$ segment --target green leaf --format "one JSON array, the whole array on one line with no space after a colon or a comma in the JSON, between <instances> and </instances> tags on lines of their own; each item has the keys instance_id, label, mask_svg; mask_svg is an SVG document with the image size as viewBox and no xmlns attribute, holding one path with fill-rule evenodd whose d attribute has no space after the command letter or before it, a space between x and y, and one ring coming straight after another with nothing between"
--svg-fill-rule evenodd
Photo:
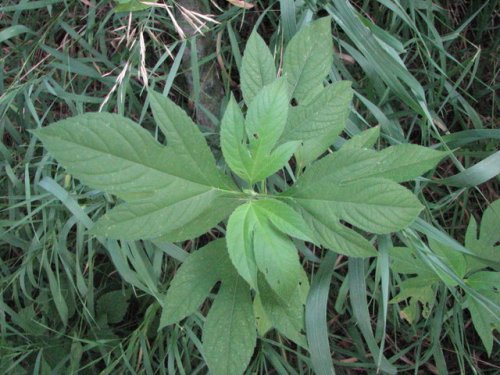
<instances>
[{"instance_id":1,"label":"green leaf","mask_svg":"<svg viewBox=\"0 0 500 375\"><path fill-rule=\"evenodd\" d=\"M353 230L343 225L335 218L331 219L327 218L323 215L316 217L305 210L303 210L303 214L310 227L313 228L316 237L322 246L337 253L353 257L368 257L377 256L378 254L372 244L361 235Z\"/></svg>"},{"instance_id":2,"label":"green leaf","mask_svg":"<svg viewBox=\"0 0 500 375\"><path fill-rule=\"evenodd\" d=\"M389 180L377 178L371 178L342 184L318 185L316 189L298 183L289 195L303 208L314 216L319 217L325 216L344 220L362 229L373 233L382 234L393 232L404 228L414 221L423 208L416 197L409 191L401 186Z\"/></svg>"},{"instance_id":3,"label":"green leaf","mask_svg":"<svg viewBox=\"0 0 500 375\"><path fill-rule=\"evenodd\" d=\"M403 317L411 324L418 320L418 303L422 304L422 314L425 318L429 316L432 307L435 301L434 287L440 280L439 276L434 273L417 255L414 249L399 247L389 249L391 261L391 270L400 274L415 275L400 282L398 286L400 291L391 301L391 303L397 303L409 299L409 305L401 311Z\"/></svg>"},{"instance_id":4,"label":"green leaf","mask_svg":"<svg viewBox=\"0 0 500 375\"><path fill-rule=\"evenodd\" d=\"M161 240L165 242L177 242L195 238L207 232L230 215L242 202L238 199L227 198L222 196L213 200L210 208L202 212L194 219L180 226L176 229L171 230L169 233L158 238L158 240Z\"/></svg>"},{"instance_id":5,"label":"green leaf","mask_svg":"<svg viewBox=\"0 0 500 375\"><path fill-rule=\"evenodd\" d=\"M221 239L212 242L190 255L180 267L172 281L165 297L161 302L163 310L160 322L160 329L170 324L176 323L187 316L195 312L208 296L216 283L221 280L221 286L208 314L205 323L203 331L203 353L211 372L217 375L230 374L242 374L250 361L256 342L256 334L255 321L250 290L244 280L239 276L232 265L225 247L225 241Z\"/></svg>"},{"instance_id":6,"label":"green leaf","mask_svg":"<svg viewBox=\"0 0 500 375\"><path fill-rule=\"evenodd\" d=\"M379 152L373 150L363 149L353 150L342 147L339 151L324 157L311 165L295 184L302 189L308 189L312 190L325 188L330 185L374 177L382 177L397 182L404 182L412 179L432 168L444 157L446 153L415 145L405 144L386 148Z\"/></svg>"},{"instance_id":7,"label":"green leaf","mask_svg":"<svg viewBox=\"0 0 500 375\"><path fill-rule=\"evenodd\" d=\"M315 90L319 87L322 87L323 81L329 72L333 63L333 45L331 33L331 21L329 17L324 17L302 28L292 39L287 46L284 54L283 65L283 71L287 78L290 93L292 98L296 99L299 105Z\"/></svg>"},{"instance_id":8,"label":"green leaf","mask_svg":"<svg viewBox=\"0 0 500 375\"><path fill-rule=\"evenodd\" d=\"M128 305L128 301L131 294L129 289L125 292L120 290L108 292L101 296L97 301L97 306L96 308L98 316L107 315L107 322L113 324L118 323L122 321L127 311Z\"/></svg>"},{"instance_id":9,"label":"green leaf","mask_svg":"<svg viewBox=\"0 0 500 375\"><path fill-rule=\"evenodd\" d=\"M221 122L221 128L220 132L221 140L221 146L225 161L234 173L248 181L252 178L249 173L251 169L252 161L250 153L246 145L247 141L245 133L245 121L242 113L236 101L232 95L231 97Z\"/></svg>"},{"instance_id":10,"label":"green leaf","mask_svg":"<svg viewBox=\"0 0 500 375\"><path fill-rule=\"evenodd\" d=\"M482 218L481 225L481 240L485 243L492 245L497 244L500 240L500 234L498 229L498 225L500 221L500 199L499 199L492 203L491 203L485 211Z\"/></svg>"},{"instance_id":11,"label":"green leaf","mask_svg":"<svg viewBox=\"0 0 500 375\"><path fill-rule=\"evenodd\" d=\"M314 243L313 234L311 230L300 214L287 204L275 199L262 199L253 203L253 208L259 212L263 216L267 217L269 220L278 230L291 236L302 240Z\"/></svg>"},{"instance_id":12,"label":"green leaf","mask_svg":"<svg viewBox=\"0 0 500 375\"><path fill-rule=\"evenodd\" d=\"M286 124L288 113L288 99L284 80L280 79L260 90L250 106L243 126L243 116L235 100L231 98L222 121L221 130L221 145L225 159L232 170L251 184L264 179L278 170L290 159L298 146L298 142L290 142L276 146Z\"/></svg>"},{"instance_id":13,"label":"green leaf","mask_svg":"<svg viewBox=\"0 0 500 375\"><path fill-rule=\"evenodd\" d=\"M242 92L245 103L249 106L260 90L265 86L273 82L276 78L276 69L273 57L269 49L259 34L254 30L247 42L242 60L240 79Z\"/></svg>"},{"instance_id":14,"label":"green leaf","mask_svg":"<svg viewBox=\"0 0 500 375\"><path fill-rule=\"evenodd\" d=\"M218 240L210 243L204 247L190 254L186 260L177 271L173 280L162 303L163 309L160 321L160 329L168 325L178 322L187 316L195 312L198 308L209 295L212 288L221 278L223 268L231 267L225 248L224 240Z\"/></svg>"},{"instance_id":15,"label":"green leaf","mask_svg":"<svg viewBox=\"0 0 500 375\"><path fill-rule=\"evenodd\" d=\"M282 78L273 83L264 87L250 104L245 121L246 130L250 144L250 148L254 157L261 149L265 152L270 152L274 147L282 134L286 124L288 113L288 96L286 90L286 83Z\"/></svg>"},{"instance_id":16,"label":"green leaf","mask_svg":"<svg viewBox=\"0 0 500 375\"><path fill-rule=\"evenodd\" d=\"M438 282L439 278L422 260L420 260L417 256L414 250L410 248L402 247L394 247L390 249L390 255L393 269L399 273L406 274L417 274L423 277L428 280L433 279Z\"/></svg>"},{"instance_id":17,"label":"green leaf","mask_svg":"<svg viewBox=\"0 0 500 375\"><path fill-rule=\"evenodd\" d=\"M249 182L253 183L261 180L275 172L278 168L282 167L284 163L290 159L295 148L291 149L289 145L284 148L277 149L278 154L271 154L281 136L286 124L288 113L288 97L286 91L285 81L281 79L269 85L264 87L255 98L249 108L245 122L245 126L249 142L249 148L252 159L252 165L249 174L250 178ZM278 167L273 161L276 157L279 160Z\"/></svg>"},{"instance_id":18,"label":"green leaf","mask_svg":"<svg viewBox=\"0 0 500 375\"><path fill-rule=\"evenodd\" d=\"M211 210L215 205L230 209L237 203L234 198L219 190L213 189L208 190L202 186L192 185L183 190L179 189L163 192L144 200L121 204L101 217L90 231L95 235L100 235L110 238L129 240L142 239L153 239L174 232L185 231L187 224L198 236L210 229L205 226L193 226L193 222L202 214Z\"/></svg>"},{"instance_id":19,"label":"green leaf","mask_svg":"<svg viewBox=\"0 0 500 375\"><path fill-rule=\"evenodd\" d=\"M411 144L402 144L389 147L377 153L376 163L371 173L367 173L364 177L383 177L398 182L402 182L411 180L421 175L436 166L441 159L447 155L447 152L437 151L429 148Z\"/></svg>"},{"instance_id":20,"label":"green leaf","mask_svg":"<svg viewBox=\"0 0 500 375\"><path fill-rule=\"evenodd\" d=\"M279 297L262 277L259 280L259 293L255 298L257 305L261 305L266 317L268 318L272 326L288 338L304 348L307 348L307 342L304 333L305 328L304 315L304 308L309 286L307 276L302 269L300 279L300 283L292 293L285 299Z\"/></svg>"},{"instance_id":21,"label":"green leaf","mask_svg":"<svg viewBox=\"0 0 500 375\"><path fill-rule=\"evenodd\" d=\"M203 330L203 353L211 372L215 375L234 375L243 374L252 356L256 342L256 334L255 319L250 291L245 281L234 273L231 277L225 278L206 319Z\"/></svg>"},{"instance_id":22,"label":"green leaf","mask_svg":"<svg viewBox=\"0 0 500 375\"><path fill-rule=\"evenodd\" d=\"M260 180L265 177L269 176L276 172L286 164L291 158L296 151L300 144L297 140L280 145L268 156L267 160L267 164L262 163L262 165L265 169L257 175L256 181Z\"/></svg>"},{"instance_id":23,"label":"green leaf","mask_svg":"<svg viewBox=\"0 0 500 375\"><path fill-rule=\"evenodd\" d=\"M476 299L468 295L466 299L474 327L479 335L484 346L489 356L491 356L494 338L493 329L499 330L500 325L496 316L483 307ZM487 292L481 292L490 300L500 304L499 294L491 291Z\"/></svg>"},{"instance_id":24,"label":"green leaf","mask_svg":"<svg viewBox=\"0 0 500 375\"><path fill-rule=\"evenodd\" d=\"M246 203L235 210L229 218L227 227L226 236L227 246L229 255L234 266L242 278L256 291L258 287L257 280L257 267L253 247L253 231L256 223L254 217L250 212L252 209L252 203Z\"/></svg>"},{"instance_id":25,"label":"green leaf","mask_svg":"<svg viewBox=\"0 0 500 375\"><path fill-rule=\"evenodd\" d=\"M290 108L287 125L281 139L286 141L295 140L308 140L314 138L323 138L326 136L333 141L343 130L350 111L350 104L353 94L350 81L341 81L330 85L320 91L309 103ZM320 154L325 150L322 150L318 152Z\"/></svg>"},{"instance_id":26,"label":"green leaf","mask_svg":"<svg viewBox=\"0 0 500 375\"><path fill-rule=\"evenodd\" d=\"M480 291L487 290L492 290L499 289L499 285L498 282L500 277L498 272L492 271L480 271L482 272L477 272L468 277L466 281L467 284L476 290Z\"/></svg>"},{"instance_id":27,"label":"green leaf","mask_svg":"<svg viewBox=\"0 0 500 375\"><path fill-rule=\"evenodd\" d=\"M257 267L264 275L267 281L271 287L280 297L285 298L291 294L297 287L302 270L297 251L292 241L284 235L277 231L268 224L267 219L257 212L255 215L257 223L254 230L254 251Z\"/></svg>"},{"instance_id":28,"label":"green leaf","mask_svg":"<svg viewBox=\"0 0 500 375\"><path fill-rule=\"evenodd\" d=\"M156 93L150 93L151 103L155 117L163 131L167 133L168 147L161 146L145 129L123 117L105 113L91 113L65 120L34 132L47 148L69 172L91 186L116 195L127 201L103 216L93 228L93 233L110 237L131 240L159 237L174 232L177 239L183 239L180 234L199 235L208 230L207 224L215 225L224 218L221 214L225 214L238 204L229 197L234 195L235 184L217 168L213 157L200 131L184 112L169 100ZM219 216L205 214L213 205L218 205L226 210L217 209ZM197 220L200 215L210 219Z\"/></svg>"},{"instance_id":29,"label":"green leaf","mask_svg":"<svg viewBox=\"0 0 500 375\"><path fill-rule=\"evenodd\" d=\"M319 157L326 151L327 151L337 138L338 134L334 128L335 131L330 134L326 134L325 136L313 138L305 141L300 146L295 153L295 157L297 164L298 170L302 170L304 166L307 166Z\"/></svg>"},{"instance_id":30,"label":"green leaf","mask_svg":"<svg viewBox=\"0 0 500 375\"><path fill-rule=\"evenodd\" d=\"M428 238L429 245L433 252L439 256L451 269L459 278L463 278L466 272L466 261L462 253L457 251L452 248L430 238ZM446 273L442 272L438 269L435 270L440 274L441 279L449 286L456 286L457 282L447 275Z\"/></svg>"},{"instance_id":31,"label":"green leaf","mask_svg":"<svg viewBox=\"0 0 500 375\"><path fill-rule=\"evenodd\" d=\"M401 317L408 321L411 325L420 319L419 312L421 309L421 315L424 319L429 317L436 299L434 288L437 283L434 279L428 279L419 276L403 280L398 286L401 292L390 301L392 303L398 303L409 299L408 307L402 310ZM420 302L421 308L417 307Z\"/></svg>"},{"instance_id":32,"label":"green leaf","mask_svg":"<svg viewBox=\"0 0 500 375\"><path fill-rule=\"evenodd\" d=\"M187 115L184 111L169 99L157 92L150 91L149 96L154 117L156 122L167 138L168 149L175 154L175 161L178 165L178 167L184 169L192 175L191 180L200 184L207 186L216 187L222 189L231 190L235 188L234 183L217 168L214 157L209 148L202 134L199 129Z\"/></svg>"},{"instance_id":33,"label":"green leaf","mask_svg":"<svg viewBox=\"0 0 500 375\"><path fill-rule=\"evenodd\" d=\"M298 285L298 279L302 270L297 251L292 241L286 236L271 226L272 219L289 232L298 222L293 220L286 222L279 215L285 211L276 212L269 212L268 206L283 208L282 205L273 203L263 203L259 201L250 201L236 209L229 219L226 237L228 245L228 251L233 264L243 279L245 279L253 289L257 290L257 269L262 272L273 289L279 295L284 297L290 294ZM295 231L296 234L303 236L301 232Z\"/></svg>"},{"instance_id":34,"label":"green leaf","mask_svg":"<svg viewBox=\"0 0 500 375\"><path fill-rule=\"evenodd\" d=\"M354 152L356 150L373 147L380 135L380 126L376 126L366 130L356 135L347 141L342 145L342 150L350 150Z\"/></svg>"},{"instance_id":35,"label":"green leaf","mask_svg":"<svg viewBox=\"0 0 500 375\"><path fill-rule=\"evenodd\" d=\"M498 228L498 224L500 221L500 198L489 206L485 211L482 218L481 223L479 238L477 232L477 223L472 216L469 223L466 234L465 242L465 246L477 255L479 258L468 256L466 258L468 272L473 271L488 267L493 267L497 272L500 268L498 263L500 248L498 244L500 241L500 236Z\"/></svg>"},{"instance_id":36,"label":"green leaf","mask_svg":"<svg viewBox=\"0 0 500 375\"><path fill-rule=\"evenodd\" d=\"M258 334L263 337L267 332L273 328L273 325L263 307L260 299L257 295L254 299L253 304L257 330Z\"/></svg>"},{"instance_id":37,"label":"green leaf","mask_svg":"<svg viewBox=\"0 0 500 375\"><path fill-rule=\"evenodd\" d=\"M181 182L199 184L199 179L188 170L177 165L174 153L158 144L148 132L137 124L121 116L107 113L89 113L60 121L47 127L33 131L35 135L43 141L44 145L53 156L67 169L68 173L74 175L87 185L116 195L120 197L135 198L142 198L147 197L173 183L181 184Z\"/></svg>"}]
</instances>

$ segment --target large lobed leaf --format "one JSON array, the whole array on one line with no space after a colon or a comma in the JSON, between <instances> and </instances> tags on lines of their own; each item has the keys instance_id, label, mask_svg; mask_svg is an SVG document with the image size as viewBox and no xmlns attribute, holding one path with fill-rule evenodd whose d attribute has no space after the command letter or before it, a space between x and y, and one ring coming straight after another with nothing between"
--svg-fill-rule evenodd
<instances>
[{"instance_id":1,"label":"large lobed leaf","mask_svg":"<svg viewBox=\"0 0 500 375\"><path fill-rule=\"evenodd\" d=\"M105 113L90 113L61 121L35 132L49 151L71 173L88 185L116 195L126 201L103 216L93 228L93 233L109 237L132 240L157 237L171 234L179 240L189 238L182 235L195 236L204 233L223 219L237 204L234 183L217 168L213 157L200 131L184 112L168 99L156 93L150 93L153 113L160 128L166 133L168 146L162 146L144 129L137 124L121 116ZM226 209L217 210L217 215L208 212L213 205ZM204 220L197 220L201 214Z\"/></svg>"},{"instance_id":2,"label":"large lobed leaf","mask_svg":"<svg viewBox=\"0 0 500 375\"><path fill-rule=\"evenodd\" d=\"M314 216L340 219L369 232L381 234L397 231L409 225L418 215L423 208L416 197L408 190L389 180L378 178L370 178L343 184L339 183L330 185L323 185L314 190L303 190L299 188L294 189L292 196L295 202Z\"/></svg>"},{"instance_id":3,"label":"large lobed leaf","mask_svg":"<svg viewBox=\"0 0 500 375\"><path fill-rule=\"evenodd\" d=\"M248 202L236 209L229 219L226 237L229 255L236 269L254 290L258 290L258 270L262 273L271 287L280 297L285 298L297 287L302 269L296 249L293 243L282 231L298 238L309 239L312 233L305 222L299 214L285 204L275 200L263 199Z\"/></svg>"},{"instance_id":4,"label":"large lobed leaf","mask_svg":"<svg viewBox=\"0 0 500 375\"><path fill-rule=\"evenodd\" d=\"M249 362L253 353L256 342L256 332L255 319L252 300L249 287L237 273L233 267L227 253L224 240L217 240L210 243L189 256L177 272L162 303L163 309L159 328L178 322L185 317L195 312L209 295L212 288L219 280L222 284L206 318L203 331L203 354L212 373L219 375L230 375L243 373Z\"/></svg>"},{"instance_id":5,"label":"large lobed leaf","mask_svg":"<svg viewBox=\"0 0 500 375\"><path fill-rule=\"evenodd\" d=\"M298 142L287 142L278 146L278 142L285 128L288 116L288 95L286 89L286 82L281 78L263 88L258 92L250 105L245 120L236 101L232 97L221 124L221 144L224 157L228 164L235 173L246 180L251 184L260 181L273 174L287 163L298 145Z\"/></svg>"},{"instance_id":6,"label":"large lobed leaf","mask_svg":"<svg viewBox=\"0 0 500 375\"><path fill-rule=\"evenodd\" d=\"M324 80L330 72L333 62L333 45L331 35L331 18L325 17L310 23L292 38L285 51L283 62L283 71L287 78L289 85L290 95L295 105L291 110L288 125L282 140L293 139L299 139L303 142L297 149L295 153L296 162L300 168L312 162L329 148L344 128L349 114L349 105L353 95L349 81L337 82L324 88Z\"/></svg>"},{"instance_id":7,"label":"large lobed leaf","mask_svg":"<svg viewBox=\"0 0 500 375\"><path fill-rule=\"evenodd\" d=\"M378 128L361 134L346 143L340 150L321 159L307 168L304 174L299 177L295 185L283 194L303 215L322 245L337 252L356 257L371 256L376 255L373 246L360 235L351 229L341 224L341 220L369 232L381 234L400 230L412 222L423 208L415 196L397 183L412 179L432 168L447 154L416 145L401 145L389 147L379 152L365 148L374 144L378 135Z\"/></svg>"},{"instance_id":8,"label":"large lobed leaf","mask_svg":"<svg viewBox=\"0 0 500 375\"><path fill-rule=\"evenodd\" d=\"M211 243L189 255L186 260L178 270L172 282L162 303L163 309L160 322L160 329L170 324L177 323L186 317L194 313L205 300L216 283L222 279L226 270L231 267L227 254L223 240L218 240Z\"/></svg>"}]
</instances>

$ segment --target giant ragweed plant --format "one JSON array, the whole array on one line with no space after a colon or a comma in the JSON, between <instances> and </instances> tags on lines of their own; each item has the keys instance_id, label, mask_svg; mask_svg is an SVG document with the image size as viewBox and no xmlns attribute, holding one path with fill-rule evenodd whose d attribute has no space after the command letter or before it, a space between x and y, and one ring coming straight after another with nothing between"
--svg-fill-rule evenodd
<instances>
[{"instance_id":1,"label":"giant ragweed plant","mask_svg":"<svg viewBox=\"0 0 500 375\"><path fill-rule=\"evenodd\" d=\"M238 374L244 371L253 353L257 338L273 328L306 349L303 308L308 291L308 281L297 251L296 242L302 241L353 257L377 257L377 251L362 233L386 234L406 228L424 209L412 192L399 184L412 179L433 168L443 156L443 152L408 144L392 146L379 152L371 149L379 136L377 127L346 141L339 150L322 157L343 130L349 114L353 92L349 82L343 81L324 84L333 62L330 20L325 18L306 26L291 40L284 53L281 72L278 76L274 58L262 38L255 32L251 35L244 53L240 75L243 102L230 98L220 126L220 141L224 159L234 175L226 174L218 167L204 136L183 110L159 93L150 92L149 97L155 121L166 137L166 145L160 144L141 126L119 115L107 113L90 113L64 120L35 132L48 150L71 174L90 186L117 196L122 202L99 219L91 230L92 235L125 240L154 239L164 241L181 241L200 236L228 218L225 237L212 242L191 254L179 269L162 301L161 327L178 322L196 311L210 294L216 284L220 283L203 328L203 354L213 374Z\"/></svg>"}]
</instances>

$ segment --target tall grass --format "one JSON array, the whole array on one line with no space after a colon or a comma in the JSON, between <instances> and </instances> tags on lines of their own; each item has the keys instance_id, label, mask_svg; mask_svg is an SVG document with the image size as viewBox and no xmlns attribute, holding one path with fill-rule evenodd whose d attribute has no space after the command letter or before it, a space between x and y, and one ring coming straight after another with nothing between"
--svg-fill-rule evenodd
<instances>
[{"instance_id":1,"label":"tall grass","mask_svg":"<svg viewBox=\"0 0 500 375\"><path fill-rule=\"evenodd\" d=\"M306 309L307 334L312 343L310 354L274 333L260 341L247 373L316 374L340 373L391 372L397 367L401 373L497 373L498 344L489 359L455 295L443 286L436 290L436 301L429 316L411 325L402 320L400 306L389 301L396 293L397 276L389 273L388 247L406 242L409 236L425 247L419 232L466 252L461 244L470 217L480 217L487 204L498 197L499 151L497 80L498 71L495 14L499 1L414 1L392 0L362 1L256 1L250 10L222 1L201 1L216 22L209 22L195 35L181 40L178 23L183 19L172 1L173 13L158 5L137 13L115 13L111 1L42 0L22 2L5 0L0 4L0 162L1 215L0 228L0 373L207 374L199 338L204 319L201 311L182 325L157 331L160 306L157 300L188 253L206 238L182 243L97 241L85 231L115 200L111 197L83 186L47 155L29 131L66 117L90 111L112 111L128 116L155 132L144 89L148 86L167 93L191 112L202 111L210 120L204 130L215 147L219 113L212 113L200 99L204 68L217 69L226 94L236 89L243 45L256 24L278 57L293 34L317 15L330 15L333 20L336 55L329 78L353 80L357 98L344 138L379 124L383 130L379 146L408 142L453 150L453 157L439 167L432 180L421 178L411 187L426 205L425 217L405 234L372 238L378 242L381 256L371 261L350 260L324 251L304 249L304 261L310 271L312 286ZM217 41L215 50L198 57L195 41L201 37Z\"/></svg>"}]
</instances>

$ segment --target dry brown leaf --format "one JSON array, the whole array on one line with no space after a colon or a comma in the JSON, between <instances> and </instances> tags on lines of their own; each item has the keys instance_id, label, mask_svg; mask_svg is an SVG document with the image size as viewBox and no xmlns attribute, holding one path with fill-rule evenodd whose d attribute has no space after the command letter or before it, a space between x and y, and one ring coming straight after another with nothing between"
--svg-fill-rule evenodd
<instances>
[{"instance_id":1,"label":"dry brown leaf","mask_svg":"<svg viewBox=\"0 0 500 375\"><path fill-rule=\"evenodd\" d=\"M230 3L238 7L246 9L250 9L254 7L254 4L252 4L242 0L226 0Z\"/></svg>"}]
</instances>

